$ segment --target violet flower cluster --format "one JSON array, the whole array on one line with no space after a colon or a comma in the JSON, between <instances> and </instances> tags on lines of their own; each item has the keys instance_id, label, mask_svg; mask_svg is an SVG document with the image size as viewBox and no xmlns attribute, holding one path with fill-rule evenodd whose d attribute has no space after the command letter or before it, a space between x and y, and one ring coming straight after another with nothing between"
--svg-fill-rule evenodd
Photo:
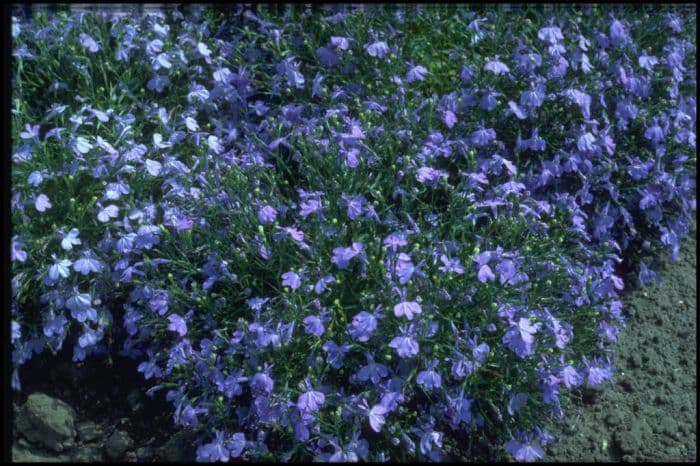
<instances>
[{"instance_id":1,"label":"violet flower cluster","mask_svg":"<svg viewBox=\"0 0 700 466\"><path fill-rule=\"evenodd\" d=\"M620 292L631 284L658 282L651 254L666 249L674 260L695 216L695 139L696 109L695 18L670 7L653 10L588 5L547 11L531 7L521 14L483 7L234 7L223 9L195 5L155 15L37 14L23 21L13 16L12 200L12 386L20 391L22 365L38 353L70 351L75 362L113 352L135 359L148 394L162 393L172 404L174 424L199 433L198 460L436 461L479 457L477 445L490 444L489 459L539 460L553 438L545 428L564 419L572 392L613 380L615 342L626 321Z\"/></svg>"}]
</instances>

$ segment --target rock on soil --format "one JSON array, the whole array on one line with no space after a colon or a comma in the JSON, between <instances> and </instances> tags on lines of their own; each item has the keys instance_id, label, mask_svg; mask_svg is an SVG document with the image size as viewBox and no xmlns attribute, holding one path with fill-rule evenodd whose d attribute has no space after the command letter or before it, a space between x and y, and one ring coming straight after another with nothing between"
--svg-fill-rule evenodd
<instances>
[{"instance_id":1,"label":"rock on soil","mask_svg":"<svg viewBox=\"0 0 700 466\"><path fill-rule=\"evenodd\" d=\"M133 446L133 441L125 431L116 430L107 440L105 444L105 452L108 458L115 460L122 458L127 451Z\"/></svg>"},{"instance_id":2,"label":"rock on soil","mask_svg":"<svg viewBox=\"0 0 700 466\"><path fill-rule=\"evenodd\" d=\"M74 446L74 440L77 434L74 423L75 411L68 405L62 401L42 393L34 393L28 396L26 403L20 410L16 419L16 426L18 431L31 442L39 444L55 452L61 452Z\"/></svg>"}]
</instances>

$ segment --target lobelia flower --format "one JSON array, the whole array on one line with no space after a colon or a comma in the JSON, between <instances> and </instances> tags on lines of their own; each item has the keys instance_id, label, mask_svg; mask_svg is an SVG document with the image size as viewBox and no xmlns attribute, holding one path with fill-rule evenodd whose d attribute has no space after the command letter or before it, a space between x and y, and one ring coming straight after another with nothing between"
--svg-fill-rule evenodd
<instances>
[{"instance_id":1,"label":"lobelia flower","mask_svg":"<svg viewBox=\"0 0 700 466\"><path fill-rule=\"evenodd\" d=\"M626 28L621 22L614 18L610 27L610 39L612 44L617 47L621 47L624 46L631 40L628 33Z\"/></svg>"},{"instance_id":2,"label":"lobelia flower","mask_svg":"<svg viewBox=\"0 0 700 466\"><path fill-rule=\"evenodd\" d=\"M395 305L393 309L395 317L400 317L405 316L409 321L413 319L414 314L420 314L422 311L421 305L414 301L404 301Z\"/></svg>"},{"instance_id":3,"label":"lobelia flower","mask_svg":"<svg viewBox=\"0 0 700 466\"><path fill-rule=\"evenodd\" d=\"M481 128L471 134L471 141L474 145L482 147L487 145L496 138L496 132L491 128L485 128L481 127Z\"/></svg>"},{"instance_id":4,"label":"lobelia flower","mask_svg":"<svg viewBox=\"0 0 700 466\"><path fill-rule=\"evenodd\" d=\"M365 49L368 55L372 57L380 58L384 58L389 51L389 48L386 42L382 41L376 41L366 46Z\"/></svg>"},{"instance_id":5,"label":"lobelia flower","mask_svg":"<svg viewBox=\"0 0 700 466\"><path fill-rule=\"evenodd\" d=\"M447 178L449 174L445 171L441 170L430 167L420 167L417 172L416 176L416 180L421 183L430 186L436 186L440 178Z\"/></svg>"},{"instance_id":6,"label":"lobelia flower","mask_svg":"<svg viewBox=\"0 0 700 466\"><path fill-rule=\"evenodd\" d=\"M543 105L545 96L544 90L543 86L534 86L529 90L524 92L521 96L520 101L520 105L531 111Z\"/></svg>"},{"instance_id":7,"label":"lobelia flower","mask_svg":"<svg viewBox=\"0 0 700 466\"><path fill-rule=\"evenodd\" d=\"M11 244L11 261L25 262L27 258L27 254L26 251L22 250L23 244L17 237L18 236L13 236Z\"/></svg>"},{"instance_id":8,"label":"lobelia flower","mask_svg":"<svg viewBox=\"0 0 700 466\"><path fill-rule=\"evenodd\" d=\"M654 145L658 145L664 141L665 137L663 129L659 125L657 121L655 120L653 125L646 128L644 135L646 139L651 141Z\"/></svg>"},{"instance_id":9,"label":"lobelia flower","mask_svg":"<svg viewBox=\"0 0 700 466\"><path fill-rule=\"evenodd\" d=\"M62 314L55 315L52 309L45 318L43 326L43 332L46 337L59 336L64 335L66 328L66 324L68 323L68 319Z\"/></svg>"},{"instance_id":10,"label":"lobelia flower","mask_svg":"<svg viewBox=\"0 0 700 466\"><path fill-rule=\"evenodd\" d=\"M66 278L70 275L70 266L73 264L71 260L65 259L60 260L56 258L55 254L51 256L55 259L55 263L49 267L48 275L51 280L56 281L59 276Z\"/></svg>"},{"instance_id":11,"label":"lobelia flower","mask_svg":"<svg viewBox=\"0 0 700 466\"><path fill-rule=\"evenodd\" d=\"M34 203L36 210L43 213L44 212L48 209L52 207L52 205L49 199L46 195L42 193L37 196Z\"/></svg>"},{"instance_id":12,"label":"lobelia flower","mask_svg":"<svg viewBox=\"0 0 700 466\"><path fill-rule=\"evenodd\" d=\"M302 415L309 415L319 410L321 406L325 403L325 395L321 392L312 389L307 379L306 383L307 385L307 391L301 394L298 398L296 406Z\"/></svg>"},{"instance_id":13,"label":"lobelia flower","mask_svg":"<svg viewBox=\"0 0 700 466\"><path fill-rule=\"evenodd\" d=\"M459 275L464 274L464 268L461 264L459 258L449 258L443 254L440 259L444 266L440 266L439 269L442 273L447 274L453 272Z\"/></svg>"},{"instance_id":14,"label":"lobelia flower","mask_svg":"<svg viewBox=\"0 0 700 466\"><path fill-rule=\"evenodd\" d=\"M369 411L368 415L370 426L375 432L380 432L382 428L386 421L386 416L388 412L387 408L381 404L374 405Z\"/></svg>"},{"instance_id":15,"label":"lobelia flower","mask_svg":"<svg viewBox=\"0 0 700 466\"><path fill-rule=\"evenodd\" d=\"M87 275L93 272L98 273L102 271L103 265L101 261L97 259L95 255L92 251L88 250L84 255L73 264L74 271L81 273L83 275Z\"/></svg>"},{"instance_id":16,"label":"lobelia flower","mask_svg":"<svg viewBox=\"0 0 700 466\"><path fill-rule=\"evenodd\" d=\"M224 462L228 462L231 456L230 450L226 447L225 442L224 432L216 430L215 439L210 443L202 445L196 450L196 460L199 462L215 462L219 461Z\"/></svg>"},{"instance_id":17,"label":"lobelia flower","mask_svg":"<svg viewBox=\"0 0 700 466\"><path fill-rule=\"evenodd\" d=\"M348 327L348 334L354 339L360 342L367 342L377 327L377 319L374 315L369 313L366 311L362 311L354 316Z\"/></svg>"},{"instance_id":18,"label":"lobelia flower","mask_svg":"<svg viewBox=\"0 0 700 466\"><path fill-rule=\"evenodd\" d=\"M442 380L440 375L435 369L439 362L436 358L429 365L427 369L423 371L419 372L416 378L416 382L427 390L431 390L442 386Z\"/></svg>"},{"instance_id":19,"label":"lobelia flower","mask_svg":"<svg viewBox=\"0 0 700 466\"><path fill-rule=\"evenodd\" d=\"M342 50L346 50L349 48L350 44L351 38L342 37L338 36L331 36L330 39L330 45L338 49Z\"/></svg>"},{"instance_id":20,"label":"lobelia flower","mask_svg":"<svg viewBox=\"0 0 700 466\"><path fill-rule=\"evenodd\" d=\"M508 108L505 112L506 116L515 115L518 119L522 120L527 118L528 114L525 110L519 107L517 103L512 100L508 102Z\"/></svg>"},{"instance_id":21,"label":"lobelia flower","mask_svg":"<svg viewBox=\"0 0 700 466\"><path fill-rule=\"evenodd\" d=\"M66 306L71 312L72 317L82 323L88 320L95 322L97 321L97 312L92 307L92 297L88 294L82 293L78 293L76 288L75 293L77 293L66 300Z\"/></svg>"},{"instance_id":22,"label":"lobelia flower","mask_svg":"<svg viewBox=\"0 0 700 466\"><path fill-rule=\"evenodd\" d=\"M402 358L408 358L414 356L418 354L419 348L419 344L411 335L405 334L393 338L389 344L389 347L396 349L398 355Z\"/></svg>"},{"instance_id":23,"label":"lobelia flower","mask_svg":"<svg viewBox=\"0 0 700 466\"><path fill-rule=\"evenodd\" d=\"M351 198L344 193L342 193L342 197L345 201L347 206L347 214L350 219L354 220L358 218L362 215L364 205L367 201L365 197L361 195L358 195L352 198Z\"/></svg>"},{"instance_id":24,"label":"lobelia flower","mask_svg":"<svg viewBox=\"0 0 700 466\"><path fill-rule=\"evenodd\" d=\"M425 81L425 75L429 72L426 68L421 65L416 66L412 66L409 70L406 77L406 81L409 83L416 81Z\"/></svg>"},{"instance_id":25,"label":"lobelia flower","mask_svg":"<svg viewBox=\"0 0 700 466\"><path fill-rule=\"evenodd\" d=\"M345 354L349 351L353 344L345 344L338 346L333 340L329 340L321 347L327 354L326 362L331 365L331 367L335 369L339 369L342 367Z\"/></svg>"},{"instance_id":26,"label":"lobelia flower","mask_svg":"<svg viewBox=\"0 0 700 466\"><path fill-rule=\"evenodd\" d=\"M652 270L648 268L647 264L643 261L640 262L640 271L638 277L640 282L643 287L653 282L660 282L660 279L657 273Z\"/></svg>"},{"instance_id":27,"label":"lobelia flower","mask_svg":"<svg viewBox=\"0 0 700 466\"><path fill-rule=\"evenodd\" d=\"M257 215L258 221L262 224L269 224L275 222L277 215L277 210L270 206L266 205L259 210Z\"/></svg>"},{"instance_id":28,"label":"lobelia flower","mask_svg":"<svg viewBox=\"0 0 700 466\"><path fill-rule=\"evenodd\" d=\"M265 373L256 373L253 377L250 383L251 391L254 396L267 396L271 394L274 386L273 380Z\"/></svg>"},{"instance_id":29,"label":"lobelia flower","mask_svg":"<svg viewBox=\"0 0 700 466\"><path fill-rule=\"evenodd\" d=\"M407 245L408 243L406 239L406 234L403 232L393 232L387 236L384 240L383 245L395 252L396 252L398 248Z\"/></svg>"},{"instance_id":30,"label":"lobelia flower","mask_svg":"<svg viewBox=\"0 0 700 466\"><path fill-rule=\"evenodd\" d=\"M323 321L315 315L305 317L303 321L305 333L313 335L319 338L324 332L324 328Z\"/></svg>"},{"instance_id":31,"label":"lobelia flower","mask_svg":"<svg viewBox=\"0 0 700 466\"><path fill-rule=\"evenodd\" d=\"M169 322L168 329L169 330L177 332L181 336L185 336L187 333L187 324L186 320L182 318L179 314L171 314L168 318Z\"/></svg>"},{"instance_id":32,"label":"lobelia flower","mask_svg":"<svg viewBox=\"0 0 700 466\"><path fill-rule=\"evenodd\" d=\"M590 386L598 385L604 382L612 379L614 369L611 363L604 364L597 358L592 362L587 360L583 361L585 365L586 379Z\"/></svg>"},{"instance_id":33,"label":"lobelia flower","mask_svg":"<svg viewBox=\"0 0 700 466\"><path fill-rule=\"evenodd\" d=\"M100 205L100 210L98 213L97 217L100 222L104 223L108 222L112 218L116 218L119 214L119 208L115 205L111 204L103 208Z\"/></svg>"},{"instance_id":34,"label":"lobelia flower","mask_svg":"<svg viewBox=\"0 0 700 466\"><path fill-rule=\"evenodd\" d=\"M523 393L513 393L510 398L507 407L507 412L512 416L522 408L526 403L529 398L527 394Z\"/></svg>"},{"instance_id":35,"label":"lobelia flower","mask_svg":"<svg viewBox=\"0 0 700 466\"><path fill-rule=\"evenodd\" d=\"M494 59L486 63L483 67L484 71L488 71L498 75L504 74L509 72L510 68L504 63L499 60L498 54Z\"/></svg>"},{"instance_id":36,"label":"lobelia flower","mask_svg":"<svg viewBox=\"0 0 700 466\"><path fill-rule=\"evenodd\" d=\"M550 26L542 28L538 31L538 38L541 40L553 45L563 40L564 38L561 31L559 27L555 26Z\"/></svg>"},{"instance_id":37,"label":"lobelia flower","mask_svg":"<svg viewBox=\"0 0 700 466\"><path fill-rule=\"evenodd\" d=\"M33 139L37 144L39 141L40 125L35 125L25 124L25 130L20 133L20 138L25 140L29 139Z\"/></svg>"},{"instance_id":38,"label":"lobelia flower","mask_svg":"<svg viewBox=\"0 0 700 466\"><path fill-rule=\"evenodd\" d=\"M502 94L493 90L492 86L489 86L482 97L480 101L479 107L484 110L489 111L493 111L497 106L497 97L502 96Z\"/></svg>"},{"instance_id":39,"label":"lobelia flower","mask_svg":"<svg viewBox=\"0 0 700 466\"><path fill-rule=\"evenodd\" d=\"M652 71L654 66L659 63L658 57L651 55L640 55L638 58L638 63L640 67L649 71Z\"/></svg>"},{"instance_id":40,"label":"lobelia flower","mask_svg":"<svg viewBox=\"0 0 700 466\"><path fill-rule=\"evenodd\" d=\"M446 110L443 116L443 120L447 127L452 129L457 122L458 121L456 116L454 112L450 110Z\"/></svg>"},{"instance_id":41,"label":"lobelia flower","mask_svg":"<svg viewBox=\"0 0 700 466\"><path fill-rule=\"evenodd\" d=\"M486 343L481 343L473 348L472 353L474 360L480 364L484 363L490 351L490 346Z\"/></svg>"},{"instance_id":42,"label":"lobelia flower","mask_svg":"<svg viewBox=\"0 0 700 466\"><path fill-rule=\"evenodd\" d=\"M299 64L293 60L295 60L293 56L287 56L281 63L277 65L276 72L282 75L286 75L288 86L297 88L298 89L303 89L305 80L304 77L299 70Z\"/></svg>"},{"instance_id":43,"label":"lobelia flower","mask_svg":"<svg viewBox=\"0 0 700 466\"><path fill-rule=\"evenodd\" d=\"M300 276L290 270L289 272L282 274L282 286L287 286L294 290L298 289L302 283Z\"/></svg>"},{"instance_id":44,"label":"lobelia flower","mask_svg":"<svg viewBox=\"0 0 700 466\"><path fill-rule=\"evenodd\" d=\"M331 275L327 275L319 279L315 285L314 288L315 293L320 295L321 294L327 289L327 284L336 282L336 278Z\"/></svg>"},{"instance_id":45,"label":"lobelia flower","mask_svg":"<svg viewBox=\"0 0 700 466\"><path fill-rule=\"evenodd\" d=\"M334 254L330 261L335 264L341 270L346 269L353 258L357 258L366 263L367 260L364 254L364 244L357 242L353 242L352 246L347 248L339 247L333 249Z\"/></svg>"},{"instance_id":46,"label":"lobelia flower","mask_svg":"<svg viewBox=\"0 0 700 466\"><path fill-rule=\"evenodd\" d=\"M538 322L533 325L528 318L520 318L517 323L512 322L511 327L507 330L502 339L504 345L515 352L520 358L524 358L534 353L534 347L535 339L534 334L541 328L542 324Z\"/></svg>"},{"instance_id":47,"label":"lobelia flower","mask_svg":"<svg viewBox=\"0 0 700 466\"><path fill-rule=\"evenodd\" d=\"M477 275L479 280L481 283L485 283L488 281L494 281L496 278L495 274L492 271L490 267L486 264L483 264L479 269L478 275Z\"/></svg>"},{"instance_id":48,"label":"lobelia flower","mask_svg":"<svg viewBox=\"0 0 700 466\"><path fill-rule=\"evenodd\" d=\"M86 48L89 52L94 53L98 52L100 50L100 46L92 37L82 32L79 36L80 41L82 46Z\"/></svg>"},{"instance_id":49,"label":"lobelia flower","mask_svg":"<svg viewBox=\"0 0 700 466\"><path fill-rule=\"evenodd\" d=\"M240 371L236 370L225 378L224 378L222 373L217 373L216 385L218 390L224 393L225 396L230 399L234 397L239 396L244 392L241 383L248 381L248 378L240 375Z\"/></svg>"},{"instance_id":50,"label":"lobelia flower","mask_svg":"<svg viewBox=\"0 0 700 466\"><path fill-rule=\"evenodd\" d=\"M577 372L575 368L570 365L566 365L561 371L559 375L562 381L567 388L577 387L581 385L583 381L583 377Z\"/></svg>"},{"instance_id":51,"label":"lobelia flower","mask_svg":"<svg viewBox=\"0 0 700 466\"><path fill-rule=\"evenodd\" d=\"M381 380L389 375L389 369L382 364L375 362L372 354L366 351L365 355L367 360L367 365L361 367L357 374L357 379L363 382L369 380L374 384L378 384Z\"/></svg>"},{"instance_id":52,"label":"lobelia flower","mask_svg":"<svg viewBox=\"0 0 700 466\"><path fill-rule=\"evenodd\" d=\"M396 261L395 272L399 279L399 283L402 285L406 284L411 278L414 273L417 269L411 260L410 256L404 253L399 253Z\"/></svg>"},{"instance_id":53,"label":"lobelia flower","mask_svg":"<svg viewBox=\"0 0 700 466\"><path fill-rule=\"evenodd\" d=\"M312 214L320 212L321 208L321 204L320 200L316 199L309 199L304 201L300 205L300 214L302 217L306 217Z\"/></svg>"},{"instance_id":54,"label":"lobelia flower","mask_svg":"<svg viewBox=\"0 0 700 466\"><path fill-rule=\"evenodd\" d=\"M543 450L536 444L533 441L532 435L526 435L521 433L521 434L507 442L505 446L506 450L510 453L515 460L519 462L533 462L543 458L544 454Z\"/></svg>"}]
</instances>

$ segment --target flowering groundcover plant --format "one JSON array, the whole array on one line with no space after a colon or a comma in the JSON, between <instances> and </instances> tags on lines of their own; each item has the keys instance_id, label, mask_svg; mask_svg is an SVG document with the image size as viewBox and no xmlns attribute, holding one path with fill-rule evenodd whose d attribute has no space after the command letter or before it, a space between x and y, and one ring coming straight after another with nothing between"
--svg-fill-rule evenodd
<instances>
[{"instance_id":1,"label":"flowering groundcover plant","mask_svg":"<svg viewBox=\"0 0 700 466\"><path fill-rule=\"evenodd\" d=\"M664 248L674 257L695 216L695 18L669 9L570 7L547 11L529 6L517 14L480 7L418 8L317 9L203 8L144 15L35 14L27 20L13 18L12 275L13 388L21 390L21 365L37 353L72 348L74 362L117 352L137 360L148 394L164 389L176 424L201 434L197 460L439 461L450 457L477 458L487 444L490 459L538 460L551 440L546 423L564 420L572 392L612 380L614 343L626 320L619 293L632 280L645 284L657 278L647 257Z\"/></svg>"}]
</instances>

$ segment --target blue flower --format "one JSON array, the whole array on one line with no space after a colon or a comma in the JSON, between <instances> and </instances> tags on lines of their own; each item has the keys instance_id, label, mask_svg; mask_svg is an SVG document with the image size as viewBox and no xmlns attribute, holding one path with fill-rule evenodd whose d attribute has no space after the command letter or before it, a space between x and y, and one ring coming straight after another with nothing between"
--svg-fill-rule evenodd
<instances>
[{"instance_id":1,"label":"blue flower","mask_svg":"<svg viewBox=\"0 0 700 466\"><path fill-rule=\"evenodd\" d=\"M301 279L299 275L291 271L282 274L282 286L287 286L294 290L298 289L301 285Z\"/></svg>"},{"instance_id":2,"label":"blue flower","mask_svg":"<svg viewBox=\"0 0 700 466\"><path fill-rule=\"evenodd\" d=\"M254 395L259 396L267 396L271 394L274 386L273 380L265 373L256 373L253 377L250 383L251 390Z\"/></svg>"},{"instance_id":3,"label":"blue flower","mask_svg":"<svg viewBox=\"0 0 700 466\"><path fill-rule=\"evenodd\" d=\"M119 213L119 208L115 205L108 205L100 210L97 217L100 222L104 223L109 222L110 218L114 218L118 217Z\"/></svg>"},{"instance_id":4,"label":"blue flower","mask_svg":"<svg viewBox=\"0 0 700 466\"><path fill-rule=\"evenodd\" d=\"M426 68L421 65L417 65L410 68L407 74L406 81L410 83L414 81L424 81L425 75L429 72Z\"/></svg>"},{"instance_id":5,"label":"blue flower","mask_svg":"<svg viewBox=\"0 0 700 466\"><path fill-rule=\"evenodd\" d=\"M304 318L303 322L306 333L319 337L324 333L324 326L322 321L317 315L312 315Z\"/></svg>"},{"instance_id":6,"label":"blue flower","mask_svg":"<svg viewBox=\"0 0 700 466\"><path fill-rule=\"evenodd\" d=\"M504 63L498 60L498 55L495 59L488 62L484 65L484 71L488 71L493 73L497 75L508 73L510 70L508 66Z\"/></svg>"},{"instance_id":7,"label":"blue flower","mask_svg":"<svg viewBox=\"0 0 700 466\"><path fill-rule=\"evenodd\" d=\"M196 460L199 462L215 462L219 461L224 462L228 462L231 455L229 449L226 447L225 442L224 433L218 430L216 430L215 439L210 443L202 445L196 450Z\"/></svg>"},{"instance_id":8,"label":"blue flower","mask_svg":"<svg viewBox=\"0 0 700 466\"><path fill-rule=\"evenodd\" d=\"M72 265L72 261L65 259L60 260L56 259L56 262L50 266L48 274L49 278L53 281L57 280L59 276L66 278L70 275L70 266Z\"/></svg>"},{"instance_id":9,"label":"blue flower","mask_svg":"<svg viewBox=\"0 0 700 466\"><path fill-rule=\"evenodd\" d=\"M332 340L328 340L322 347L322 348L327 354L326 362L331 365L331 367L335 369L339 369L342 367L345 355L351 348L353 344L347 344L339 345Z\"/></svg>"},{"instance_id":10,"label":"blue flower","mask_svg":"<svg viewBox=\"0 0 700 466\"><path fill-rule=\"evenodd\" d=\"M38 195L34 203L36 210L40 212L43 212L52 207L52 205L49 199L44 193Z\"/></svg>"},{"instance_id":11,"label":"blue flower","mask_svg":"<svg viewBox=\"0 0 700 466\"><path fill-rule=\"evenodd\" d=\"M187 333L187 324L186 320L182 318L179 314L171 314L168 318L169 322L168 329L169 330L177 332L181 336L185 336Z\"/></svg>"},{"instance_id":12,"label":"blue flower","mask_svg":"<svg viewBox=\"0 0 700 466\"><path fill-rule=\"evenodd\" d=\"M79 36L80 41L82 46L86 48L89 52L94 53L100 50L100 46L92 37L85 33L81 33Z\"/></svg>"},{"instance_id":13,"label":"blue flower","mask_svg":"<svg viewBox=\"0 0 700 466\"><path fill-rule=\"evenodd\" d=\"M367 361L367 365L361 367L357 374L358 380L363 381L370 380L373 384L377 384L384 378L388 376L389 372L388 368L382 364L375 362L371 353L365 353Z\"/></svg>"},{"instance_id":14,"label":"blue flower","mask_svg":"<svg viewBox=\"0 0 700 466\"><path fill-rule=\"evenodd\" d=\"M302 393L298 398L296 405L300 412L307 415L315 412L319 410L321 406L325 403L325 395L321 392L313 390L309 390L309 391Z\"/></svg>"},{"instance_id":15,"label":"blue flower","mask_svg":"<svg viewBox=\"0 0 700 466\"><path fill-rule=\"evenodd\" d=\"M544 452L538 445L533 444L531 436L523 435L521 435L507 442L505 446L506 450L511 454L516 461L521 462L532 462L544 458Z\"/></svg>"},{"instance_id":16,"label":"blue flower","mask_svg":"<svg viewBox=\"0 0 700 466\"><path fill-rule=\"evenodd\" d=\"M348 332L352 338L360 342L367 342L377 327L377 320L375 316L365 311L362 311L355 315L349 325Z\"/></svg>"},{"instance_id":17,"label":"blue flower","mask_svg":"<svg viewBox=\"0 0 700 466\"><path fill-rule=\"evenodd\" d=\"M393 309L395 317L400 317L405 316L409 320L413 319L414 314L420 314L422 311L421 305L414 301L404 301L395 305Z\"/></svg>"},{"instance_id":18,"label":"blue flower","mask_svg":"<svg viewBox=\"0 0 700 466\"><path fill-rule=\"evenodd\" d=\"M101 262L93 256L95 255L88 251L85 255L76 261L73 265L74 270L82 274L83 275L87 275L92 272L98 273L102 270L103 266Z\"/></svg>"},{"instance_id":19,"label":"blue flower","mask_svg":"<svg viewBox=\"0 0 700 466\"><path fill-rule=\"evenodd\" d=\"M553 45L564 39L561 31L559 27L555 26L550 26L542 28L538 31L538 38L541 40Z\"/></svg>"},{"instance_id":20,"label":"blue flower","mask_svg":"<svg viewBox=\"0 0 700 466\"><path fill-rule=\"evenodd\" d=\"M270 206L266 205L259 210L257 216L259 222L264 225L265 224L273 223L276 219L277 215L277 210Z\"/></svg>"},{"instance_id":21,"label":"blue flower","mask_svg":"<svg viewBox=\"0 0 700 466\"><path fill-rule=\"evenodd\" d=\"M440 388L442 384L442 380L440 375L435 369L438 364L438 360L434 359L426 370L419 372L416 378L416 382L427 390L431 390L436 388Z\"/></svg>"},{"instance_id":22,"label":"blue flower","mask_svg":"<svg viewBox=\"0 0 700 466\"><path fill-rule=\"evenodd\" d=\"M365 47L366 51L371 57L382 58L389 52L389 49L387 43L383 41L377 41L369 44Z\"/></svg>"},{"instance_id":23,"label":"blue flower","mask_svg":"<svg viewBox=\"0 0 700 466\"><path fill-rule=\"evenodd\" d=\"M410 335L404 334L393 338L389 344L389 347L396 349L397 353L400 357L405 358L414 356L418 353L419 349L419 345L417 341Z\"/></svg>"},{"instance_id":24,"label":"blue flower","mask_svg":"<svg viewBox=\"0 0 700 466\"><path fill-rule=\"evenodd\" d=\"M368 415L370 426L375 432L380 432L382 428L386 421L386 416L388 412L387 408L380 404L376 404L369 411Z\"/></svg>"}]
</instances>

